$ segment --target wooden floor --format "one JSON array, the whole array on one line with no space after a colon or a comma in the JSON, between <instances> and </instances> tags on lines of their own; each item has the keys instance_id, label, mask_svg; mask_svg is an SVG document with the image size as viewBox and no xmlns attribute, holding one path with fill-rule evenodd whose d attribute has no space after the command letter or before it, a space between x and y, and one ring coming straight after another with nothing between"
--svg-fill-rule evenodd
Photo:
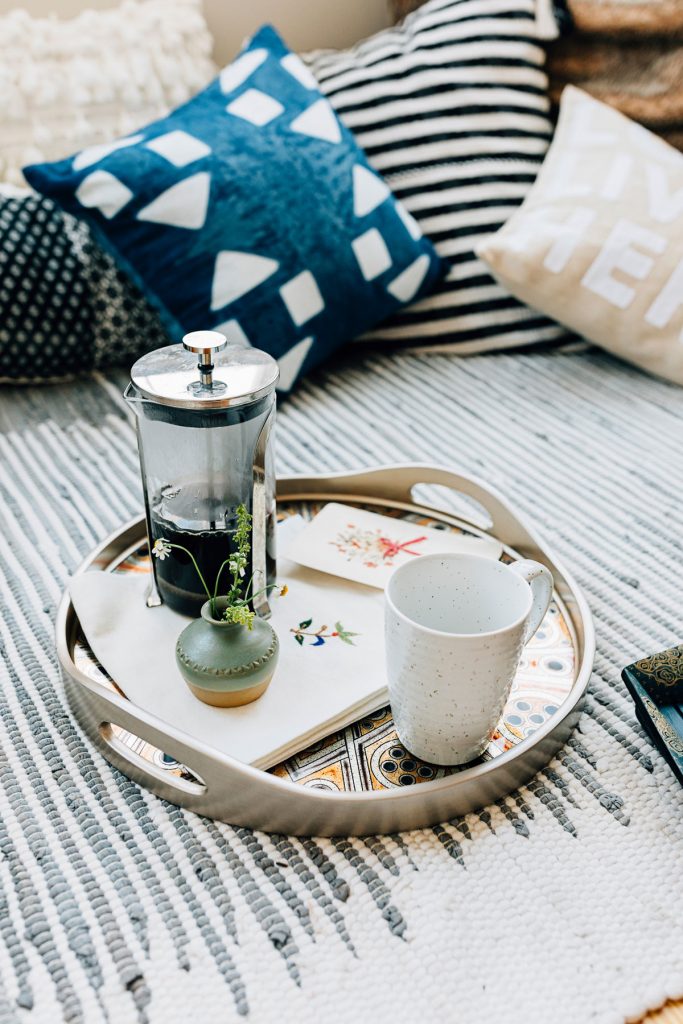
<instances>
[{"instance_id":1,"label":"wooden floor","mask_svg":"<svg viewBox=\"0 0 683 1024\"><path fill-rule=\"evenodd\" d=\"M643 1024L683 1024L683 1001L668 1002L664 1007L647 1015L643 1020Z\"/></svg>"}]
</instances>

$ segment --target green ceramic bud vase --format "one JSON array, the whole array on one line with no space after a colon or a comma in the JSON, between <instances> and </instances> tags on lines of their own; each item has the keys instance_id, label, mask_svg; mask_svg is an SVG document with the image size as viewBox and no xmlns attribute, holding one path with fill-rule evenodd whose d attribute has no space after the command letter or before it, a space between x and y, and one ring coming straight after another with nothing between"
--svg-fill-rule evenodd
<instances>
[{"instance_id":1,"label":"green ceramic bud vase","mask_svg":"<svg viewBox=\"0 0 683 1024\"><path fill-rule=\"evenodd\" d=\"M205 703L219 707L236 707L255 701L265 692L273 676L278 661L279 643L276 633L266 621L257 617L253 621L252 628L214 619L211 614L211 606L208 600L201 609L201 617L186 627L178 638L176 645L176 663L192 694ZM218 598L215 603L220 616L226 608L226 600Z\"/></svg>"}]
</instances>

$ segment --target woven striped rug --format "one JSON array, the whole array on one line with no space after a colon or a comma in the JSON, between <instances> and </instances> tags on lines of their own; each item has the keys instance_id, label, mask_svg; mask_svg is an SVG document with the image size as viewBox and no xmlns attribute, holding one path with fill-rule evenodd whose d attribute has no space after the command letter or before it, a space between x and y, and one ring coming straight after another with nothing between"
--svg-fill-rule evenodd
<instances>
[{"instance_id":1,"label":"woven striped rug","mask_svg":"<svg viewBox=\"0 0 683 1024\"><path fill-rule=\"evenodd\" d=\"M0 579L2 583L0 693L0 1023L7 1024L174 1022L290 1022L403 1020L559 1024L615 1024L683 991L683 880L680 869L683 794L639 726L618 674L627 661L682 640L681 581L683 407L681 392L597 353L538 353L469 358L357 355L304 385L280 410L279 471L324 471L406 460L437 461L485 477L535 520L586 590L596 618L598 653L586 709L574 738L530 785L486 810L421 832L365 839L305 840L259 834L197 818L153 797L108 766L83 739L66 706L53 648L53 618L66 578L96 542L141 507L133 430L119 396L125 376L88 378L76 384L0 391Z\"/></svg>"}]
</instances>

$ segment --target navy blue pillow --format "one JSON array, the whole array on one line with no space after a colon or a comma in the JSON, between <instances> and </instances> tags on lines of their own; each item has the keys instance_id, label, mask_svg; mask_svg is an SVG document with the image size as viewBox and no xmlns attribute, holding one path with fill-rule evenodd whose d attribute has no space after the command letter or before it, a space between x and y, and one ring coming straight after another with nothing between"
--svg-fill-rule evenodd
<instances>
[{"instance_id":1,"label":"navy blue pillow","mask_svg":"<svg viewBox=\"0 0 683 1024\"><path fill-rule=\"evenodd\" d=\"M441 261L411 215L399 204L320 92L314 77L271 27L265 27L209 87L168 116L121 140L87 149L66 160L27 167L24 173L31 185L70 212L89 221L132 279L158 307L174 341L190 330L220 329L232 340L265 349L281 361L282 386L287 390L301 373L323 360L335 349L431 289L443 272Z\"/></svg>"}]
</instances>

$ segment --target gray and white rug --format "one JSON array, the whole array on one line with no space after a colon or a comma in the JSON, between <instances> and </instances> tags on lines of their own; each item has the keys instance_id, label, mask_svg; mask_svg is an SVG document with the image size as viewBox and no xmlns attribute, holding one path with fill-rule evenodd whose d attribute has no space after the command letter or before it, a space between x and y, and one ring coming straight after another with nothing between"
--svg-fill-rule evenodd
<instances>
[{"instance_id":1,"label":"gray and white rug","mask_svg":"<svg viewBox=\"0 0 683 1024\"><path fill-rule=\"evenodd\" d=\"M97 541L142 507L134 435L119 396L124 375L50 387L0 390L0 645L0 1020L1 1024L230 1022L423 1021L524 1024L617 1024L683 992L683 879L681 870L683 792L636 722L619 673L625 663L683 640L681 572L683 435L683 393L596 353L537 353L456 358L403 355L352 357L302 387L280 411L279 471L337 470L398 461L435 461L484 477L533 518L584 587L595 615L599 649L586 709L574 738L531 784L490 809L416 833L370 839L304 840L258 834L201 819L161 802L109 767L86 743L66 707L53 646L53 618L66 578Z\"/></svg>"}]
</instances>

